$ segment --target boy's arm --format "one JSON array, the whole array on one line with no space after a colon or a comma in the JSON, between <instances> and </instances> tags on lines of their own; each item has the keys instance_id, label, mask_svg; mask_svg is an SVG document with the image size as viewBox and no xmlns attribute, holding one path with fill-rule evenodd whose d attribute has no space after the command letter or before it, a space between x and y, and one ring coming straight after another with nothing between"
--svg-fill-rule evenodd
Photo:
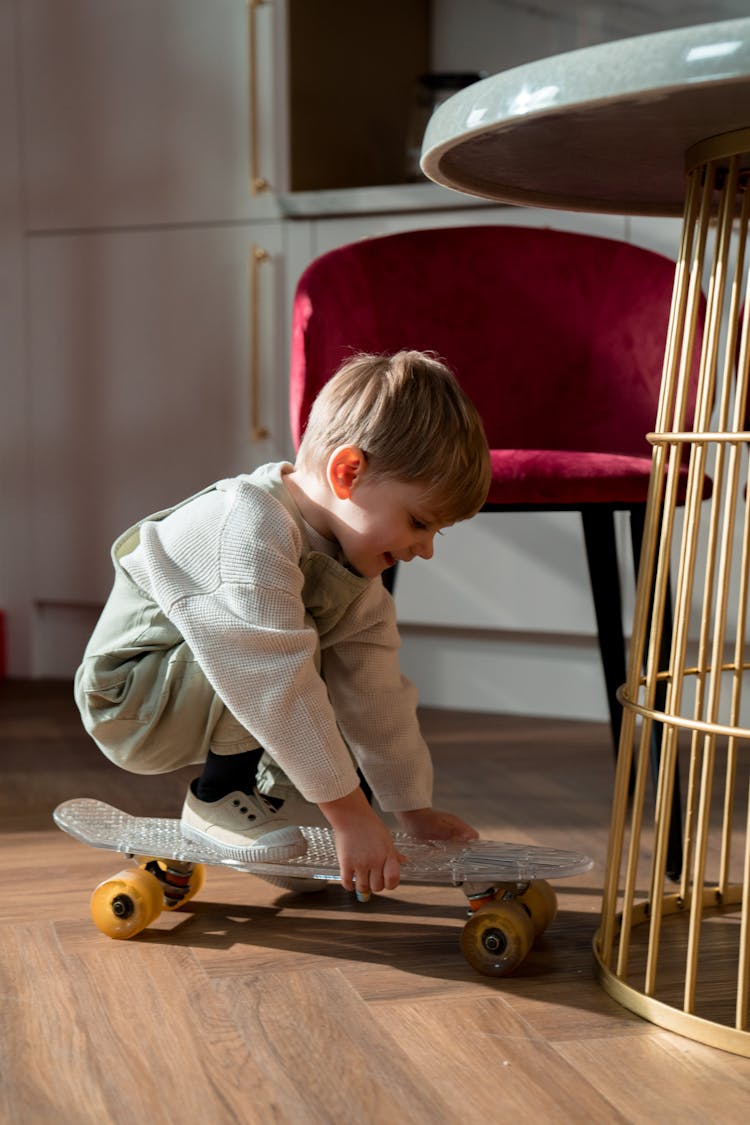
<instances>
[{"instance_id":1,"label":"boy's arm","mask_svg":"<svg viewBox=\"0 0 750 1125\"><path fill-rule=\"evenodd\" d=\"M418 723L416 689L401 673L398 659L400 644L393 601L379 583L374 580L367 593L352 607L352 611L328 637L322 651L323 674L339 728L383 811L427 807L432 801L432 761Z\"/></svg>"}]
</instances>

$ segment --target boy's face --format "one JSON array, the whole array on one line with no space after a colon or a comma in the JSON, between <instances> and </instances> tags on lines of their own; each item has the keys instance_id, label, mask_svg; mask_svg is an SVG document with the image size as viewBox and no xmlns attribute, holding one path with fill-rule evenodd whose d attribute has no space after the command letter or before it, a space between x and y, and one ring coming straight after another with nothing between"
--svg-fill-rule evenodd
<instances>
[{"instance_id":1,"label":"boy's face","mask_svg":"<svg viewBox=\"0 0 750 1125\"><path fill-rule=\"evenodd\" d=\"M360 466L350 483L338 492L336 536L348 562L361 576L375 578L396 562L408 562L417 557L428 559L432 557L434 536L445 524L438 524L423 499L424 488L421 484L388 478L373 478Z\"/></svg>"}]
</instances>

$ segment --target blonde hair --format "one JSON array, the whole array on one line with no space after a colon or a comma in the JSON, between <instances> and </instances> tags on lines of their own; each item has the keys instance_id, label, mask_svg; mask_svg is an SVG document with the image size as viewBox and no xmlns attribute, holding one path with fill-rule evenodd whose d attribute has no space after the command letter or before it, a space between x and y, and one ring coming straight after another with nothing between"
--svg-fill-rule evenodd
<instances>
[{"instance_id":1,"label":"blonde hair","mask_svg":"<svg viewBox=\"0 0 750 1125\"><path fill-rule=\"evenodd\" d=\"M356 445L366 454L368 475L419 483L425 486L424 497L442 523L453 523L473 516L485 502L492 476L487 441L478 412L449 369L432 354L416 351L401 351L392 356L360 354L346 362L319 393L314 402L298 452L297 465L306 471L324 472L332 451L343 445Z\"/></svg>"}]
</instances>

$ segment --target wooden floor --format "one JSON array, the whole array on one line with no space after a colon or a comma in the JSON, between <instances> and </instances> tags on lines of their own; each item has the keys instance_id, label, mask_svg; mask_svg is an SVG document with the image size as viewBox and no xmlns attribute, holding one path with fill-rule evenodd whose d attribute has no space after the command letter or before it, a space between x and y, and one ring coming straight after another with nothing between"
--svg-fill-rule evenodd
<instances>
[{"instance_id":1,"label":"wooden floor","mask_svg":"<svg viewBox=\"0 0 750 1125\"><path fill-rule=\"evenodd\" d=\"M674 1036L640 1020L609 999L594 980L591 942L598 920L613 773L608 733L604 725L426 711L423 728L434 753L438 803L467 817L487 836L587 851L596 861L592 872L557 885L561 912L515 976L499 980L477 976L465 963L456 945L466 910L460 890L403 886L360 907L338 886L313 896L290 896L249 875L212 869L201 896L130 942L109 941L89 922L88 899L94 884L118 870L118 857L87 848L60 833L50 822L53 806L71 796L90 794L140 813L177 815L190 774L136 779L110 766L81 732L66 684L0 684L0 815L2 822L0 925L0 1121L17 1125L148 1122L187 1125L233 1123L380 1123L593 1122L746 1122L750 1117L750 1061Z\"/></svg>"}]
</instances>

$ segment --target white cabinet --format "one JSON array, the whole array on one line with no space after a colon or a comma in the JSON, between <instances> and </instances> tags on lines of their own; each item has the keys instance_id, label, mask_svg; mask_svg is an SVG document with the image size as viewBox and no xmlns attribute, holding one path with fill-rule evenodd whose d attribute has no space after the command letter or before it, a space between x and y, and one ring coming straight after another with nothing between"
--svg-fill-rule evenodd
<instances>
[{"instance_id":1,"label":"white cabinet","mask_svg":"<svg viewBox=\"0 0 750 1125\"><path fill-rule=\"evenodd\" d=\"M20 531L28 535L28 565L0 575L0 605L7 604L13 623L12 674L67 675L75 668L93 618L111 586L110 541L133 521L218 479L288 455L284 225L279 219L279 192L287 185L286 0L25 0L19 0L13 60L18 72L14 137L8 124L3 135L21 155L19 178L24 211L16 232L25 244L25 266L16 268L24 305L26 355L14 370L15 402L27 399L28 441L9 466L19 502L3 517L3 534L20 543Z\"/></svg>"},{"instance_id":2,"label":"white cabinet","mask_svg":"<svg viewBox=\"0 0 750 1125\"><path fill-rule=\"evenodd\" d=\"M138 518L173 503L217 479L283 456L287 448L286 373L277 347L283 315L282 230L278 222L242 225L36 238L29 242L30 378L33 407L33 585L35 598L45 603L101 603L112 583L108 549L113 538ZM262 320L265 329L254 342L251 331Z\"/></svg>"},{"instance_id":3,"label":"white cabinet","mask_svg":"<svg viewBox=\"0 0 750 1125\"><path fill-rule=\"evenodd\" d=\"M24 0L19 5L22 132L25 146L27 227L33 230L99 228L267 217L276 213L275 195L285 174L285 143L278 127L277 103L284 100L283 39L285 9L282 3L249 4L241 0ZM251 177L267 181L267 190L252 195ZM254 44L254 59L249 58L249 41Z\"/></svg>"}]
</instances>

